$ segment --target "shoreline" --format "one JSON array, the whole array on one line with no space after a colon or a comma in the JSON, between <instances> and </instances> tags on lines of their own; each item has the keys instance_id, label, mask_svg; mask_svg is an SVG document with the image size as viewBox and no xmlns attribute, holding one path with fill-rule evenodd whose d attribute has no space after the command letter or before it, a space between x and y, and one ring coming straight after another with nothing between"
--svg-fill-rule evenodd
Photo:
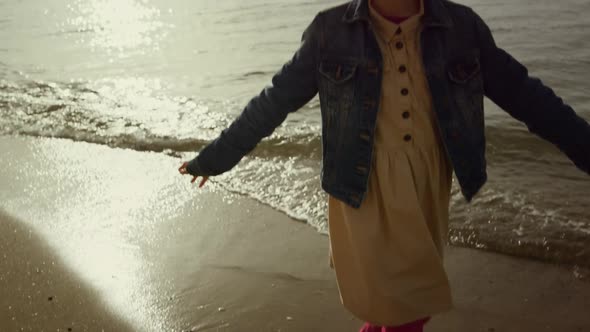
<instances>
[{"instance_id":1,"label":"shoreline","mask_svg":"<svg viewBox=\"0 0 590 332\"><path fill-rule=\"evenodd\" d=\"M0 302L0 329L34 331L73 327L73 331L163 331L357 331L361 324L341 306L333 273L329 266L327 237L312 228L252 199L225 191L216 183L208 183L202 191L190 184L189 178L177 175L179 160L162 154L132 151L60 139L0 136L1 166L0 183L0 246L6 257L0 264L0 289L9 290ZM577 279L569 268L467 248L448 247L445 260L456 304L455 310L435 318L427 325L426 332L457 331L590 331L590 319L586 312L590 305L590 282Z\"/></svg>"}]
</instances>

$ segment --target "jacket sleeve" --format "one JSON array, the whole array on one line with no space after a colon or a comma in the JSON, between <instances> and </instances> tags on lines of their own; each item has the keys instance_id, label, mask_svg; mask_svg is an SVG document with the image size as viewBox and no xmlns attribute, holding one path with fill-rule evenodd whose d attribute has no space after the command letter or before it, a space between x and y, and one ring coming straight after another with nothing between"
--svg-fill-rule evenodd
<instances>
[{"instance_id":1,"label":"jacket sleeve","mask_svg":"<svg viewBox=\"0 0 590 332\"><path fill-rule=\"evenodd\" d=\"M480 48L485 94L497 105L516 119L523 122L528 127L529 131L554 144L569 157L578 168L590 174L590 125L548 87L544 85L540 79L529 76L527 68L502 49L497 46L489 28L479 16L475 13L475 28L478 38Z\"/></svg>"},{"instance_id":2,"label":"jacket sleeve","mask_svg":"<svg viewBox=\"0 0 590 332\"><path fill-rule=\"evenodd\" d=\"M219 137L214 140L203 149L196 158L190 161L187 170L191 175L198 176L218 175L231 169L265 137L269 136L286 118L288 114L298 110L313 98L318 91L317 82L317 70L318 46L321 30L319 26L319 14L303 33L300 46L294 55L272 78L272 84L263 89L259 95L251 99L243 111L232 123L227 129L223 130Z\"/></svg>"}]
</instances>

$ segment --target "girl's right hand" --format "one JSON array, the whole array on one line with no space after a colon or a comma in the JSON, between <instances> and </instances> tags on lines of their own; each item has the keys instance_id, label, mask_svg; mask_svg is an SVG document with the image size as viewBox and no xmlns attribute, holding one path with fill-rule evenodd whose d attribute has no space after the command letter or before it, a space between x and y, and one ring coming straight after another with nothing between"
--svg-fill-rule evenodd
<instances>
[{"instance_id":1,"label":"girl's right hand","mask_svg":"<svg viewBox=\"0 0 590 332\"><path fill-rule=\"evenodd\" d=\"M184 175L189 174L187 170L188 162L184 162L178 170L179 170L180 174ZM209 177L207 176L203 176L201 181L199 185L199 188L203 187L206 182L208 181ZM193 178L191 181L191 183L195 183L196 179L197 181L198 176L193 176Z\"/></svg>"}]
</instances>

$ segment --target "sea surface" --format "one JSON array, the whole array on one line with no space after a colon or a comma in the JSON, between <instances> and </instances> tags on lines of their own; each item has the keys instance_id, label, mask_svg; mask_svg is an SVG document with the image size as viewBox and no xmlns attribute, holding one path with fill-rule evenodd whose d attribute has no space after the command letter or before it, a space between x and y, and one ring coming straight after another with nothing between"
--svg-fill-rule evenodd
<instances>
[{"instance_id":1,"label":"sea surface","mask_svg":"<svg viewBox=\"0 0 590 332\"><path fill-rule=\"evenodd\" d=\"M143 151L156 151L189 160L239 114L249 99L269 83L272 76L292 55L298 47L302 32L318 11L342 3L325 0L311 1L293 0L0 0L0 135L57 137ZM490 180L471 204L464 203L455 180L453 187L450 240L454 244L580 266L590 266L590 177L578 170L554 147L529 133L525 126L512 119L490 101L486 99L487 147ZM495 1L470 0L461 2L474 8L491 27L497 43L526 65L533 76L539 77L586 119L590 121L590 0L533 0ZM317 98L293 115L233 170L212 180L231 191L249 196L313 226L320 232L327 232L326 197L319 185L321 149L319 103Z\"/></svg>"}]
</instances>

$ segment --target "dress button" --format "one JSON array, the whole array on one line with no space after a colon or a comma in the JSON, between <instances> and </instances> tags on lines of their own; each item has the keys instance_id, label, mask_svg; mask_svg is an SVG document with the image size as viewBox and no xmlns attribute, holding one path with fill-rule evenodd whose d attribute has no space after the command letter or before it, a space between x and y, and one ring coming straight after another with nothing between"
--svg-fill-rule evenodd
<instances>
[{"instance_id":1,"label":"dress button","mask_svg":"<svg viewBox=\"0 0 590 332\"><path fill-rule=\"evenodd\" d=\"M412 136L408 134L407 133L404 137L404 141L408 142L412 140Z\"/></svg>"},{"instance_id":2,"label":"dress button","mask_svg":"<svg viewBox=\"0 0 590 332\"><path fill-rule=\"evenodd\" d=\"M403 44L400 40L400 42L397 42L396 45L395 45L398 50L402 49L403 48Z\"/></svg>"},{"instance_id":3,"label":"dress button","mask_svg":"<svg viewBox=\"0 0 590 332\"><path fill-rule=\"evenodd\" d=\"M401 90L401 93L403 96L407 96L409 92L410 91L406 88L404 88Z\"/></svg>"},{"instance_id":4,"label":"dress button","mask_svg":"<svg viewBox=\"0 0 590 332\"><path fill-rule=\"evenodd\" d=\"M405 111L402 113L402 117L405 119L408 119L410 117L410 113L409 111Z\"/></svg>"},{"instance_id":5,"label":"dress button","mask_svg":"<svg viewBox=\"0 0 590 332\"><path fill-rule=\"evenodd\" d=\"M407 67L404 65L400 65L398 69L400 73L405 73L407 71Z\"/></svg>"}]
</instances>

